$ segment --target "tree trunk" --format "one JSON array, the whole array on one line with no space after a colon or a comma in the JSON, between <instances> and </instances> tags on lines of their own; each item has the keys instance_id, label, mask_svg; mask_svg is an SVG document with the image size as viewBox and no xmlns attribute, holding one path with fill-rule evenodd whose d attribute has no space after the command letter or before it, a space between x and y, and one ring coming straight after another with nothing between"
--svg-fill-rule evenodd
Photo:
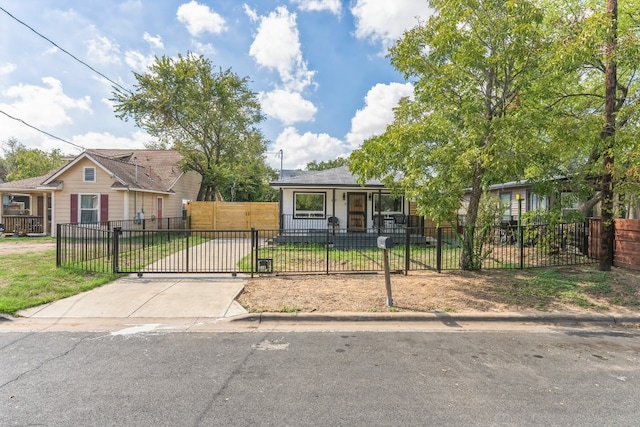
<instances>
[{"instance_id":1,"label":"tree trunk","mask_svg":"<svg viewBox=\"0 0 640 427\"><path fill-rule=\"evenodd\" d=\"M475 228L482 191L481 182L484 171L481 163L479 160L475 166L472 189L469 204L465 218L464 225L464 239L460 262L460 266L462 270L471 270L476 268L474 249L474 242Z\"/></svg>"},{"instance_id":2,"label":"tree trunk","mask_svg":"<svg viewBox=\"0 0 640 427\"><path fill-rule=\"evenodd\" d=\"M604 149L603 158L603 174L601 182L601 198L602 202L601 217L601 243L599 261L599 270L604 271L610 271L613 264L614 214L614 202L613 177L614 159L612 151L616 132L616 119L615 114L617 75L615 52L617 45L617 0L607 0L607 12L611 21L611 26L606 47L605 88L605 127L601 134Z\"/></svg>"}]
</instances>

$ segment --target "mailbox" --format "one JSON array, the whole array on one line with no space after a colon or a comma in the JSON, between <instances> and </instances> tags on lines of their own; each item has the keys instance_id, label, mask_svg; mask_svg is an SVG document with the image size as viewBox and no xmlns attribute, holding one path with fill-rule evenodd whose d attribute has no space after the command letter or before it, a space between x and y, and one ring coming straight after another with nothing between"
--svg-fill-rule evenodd
<instances>
[{"instance_id":1,"label":"mailbox","mask_svg":"<svg viewBox=\"0 0 640 427\"><path fill-rule=\"evenodd\" d=\"M377 244L378 248L383 249L392 249L394 245L393 239L391 237L379 236L377 239Z\"/></svg>"}]
</instances>

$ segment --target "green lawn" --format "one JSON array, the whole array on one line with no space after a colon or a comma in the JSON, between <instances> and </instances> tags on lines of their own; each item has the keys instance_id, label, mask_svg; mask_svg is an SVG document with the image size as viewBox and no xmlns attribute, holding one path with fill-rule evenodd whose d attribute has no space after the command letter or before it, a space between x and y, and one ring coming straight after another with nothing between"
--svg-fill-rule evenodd
<instances>
[{"instance_id":1,"label":"green lawn","mask_svg":"<svg viewBox=\"0 0 640 427\"><path fill-rule=\"evenodd\" d=\"M0 313L13 314L20 310L46 303L77 294L112 281L119 276L109 273L89 273L77 270L61 269L56 268L56 250L52 250L4 255L0 257Z\"/></svg>"}]
</instances>

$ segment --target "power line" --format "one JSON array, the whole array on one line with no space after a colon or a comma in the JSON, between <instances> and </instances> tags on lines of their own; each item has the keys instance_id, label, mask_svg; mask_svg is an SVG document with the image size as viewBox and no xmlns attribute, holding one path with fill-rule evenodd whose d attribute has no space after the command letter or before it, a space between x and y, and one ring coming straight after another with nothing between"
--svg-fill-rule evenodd
<instances>
[{"instance_id":1,"label":"power line","mask_svg":"<svg viewBox=\"0 0 640 427\"><path fill-rule=\"evenodd\" d=\"M131 91L114 81L85 62L81 60L63 48L58 45L50 39L40 33L30 26L13 15L1 6L0 5L0 9L13 19L21 24L42 38L50 43L57 48L71 57L97 74L121 89L131 94Z\"/></svg>"},{"instance_id":2,"label":"power line","mask_svg":"<svg viewBox=\"0 0 640 427\"><path fill-rule=\"evenodd\" d=\"M1 110L0 109L0 113L4 114L4 115L25 125L33 129L50 137L71 145L84 151L86 149L85 148L79 145L63 139L47 132L40 129L28 123L21 119L15 117Z\"/></svg>"}]
</instances>

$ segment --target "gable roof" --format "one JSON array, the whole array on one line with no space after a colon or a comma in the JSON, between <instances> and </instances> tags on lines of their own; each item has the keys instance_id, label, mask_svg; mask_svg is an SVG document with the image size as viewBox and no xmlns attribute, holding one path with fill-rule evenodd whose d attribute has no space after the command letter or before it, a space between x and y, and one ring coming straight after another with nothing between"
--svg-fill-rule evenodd
<instances>
[{"instance_id":1,"label":"gable roof","mask_svg":"<svg viewBox=\"0 0 640 427\"><path fill-rule=\"evenodd\" d=\"M330 187L362 187L358 182L358 178L348 170L348 165L320 171L300 171L303 173L292 176L287 176L271 183L270 186L275 187ZM381 181L374 179L366 181L364 187L375 188L385 188L385 186Z\"/></svg>"},{"instance_id":2,"label":"gable roof","mask_svg":"<svg viewBox=\"0 0 640 427\"><path fill-rule=\"evenodd\" d=\"M93 149L87 150L56 170L42 176L0 184L0 189L27 190L55 188L62 182L58 179L68 170L83 159L87 159L113 177L116 181L111 187L115 189L123 188L162 193L172 193L173 186L183 173L180 169L180 163L181 157L180 153L174 150L127 150L105 149Z\"/></svg>"}]
</instances>

